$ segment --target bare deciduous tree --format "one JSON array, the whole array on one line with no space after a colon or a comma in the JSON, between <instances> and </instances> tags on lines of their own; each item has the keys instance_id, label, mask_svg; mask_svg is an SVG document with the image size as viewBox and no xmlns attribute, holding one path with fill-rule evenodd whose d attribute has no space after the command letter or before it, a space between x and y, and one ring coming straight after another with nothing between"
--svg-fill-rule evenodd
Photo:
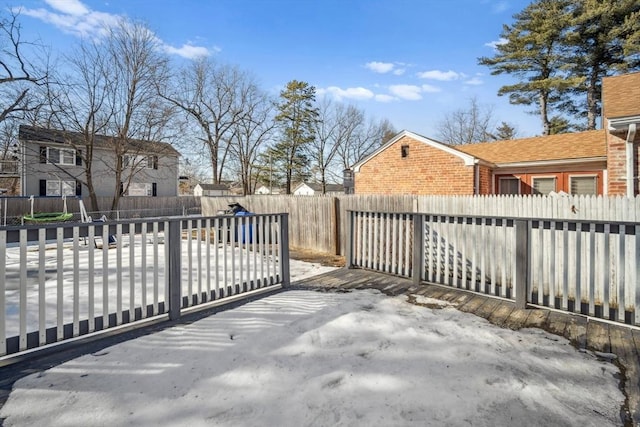
<instances>
[{"instance_id":1,"label":"bare deciduous tree","mask_svg":"<svg viewBox=\"0 0 640 427\"><path fill-rule=\"evenodd\" d=\"M263 148L270 142L274 132L275 124L274 118L275 114L275 107L272 100L254 84L244 85L241 91L239 101L244 112L240 119L234 126L229 146L229 152L232 157L232 163L237 166L238 172L244 195L253 193L264 169L259 165L259 158Z\"/></svg>"},{"instance_id":2,"label":"bare deciduous tree","mask_svg":"<svg viewBox=\"0 0 640 427\"><path fill-rule=\"evenodd\" d=\"M319 109L319 120L316 125L316 132L315 139L309 146L309 154L312 160L313 168L318 180L322 186L322 192L326 194L326 185L330 176L335 179L340 179L342 170L336 171L341 152L345 153L359 145L362 140L362 133L365 121L364 112L353 105L347 105L340 103L335 104L326 97L321 103Z\"/></svg>"},{"instance_id":3,"label":"bare deciduous tree","mask_svg":"<svg viewBox=\"0 0 640 427\"><path fill-rule=\"evenodd\" d=\"M0 101L0 123L15 114L23 112L33 108L29 102L29 91L35 85L44 85L48 79L48 68L46 64L48 56L42 47L32 43L27 43L21 39L21 27L18 21L18 14L12 12L8 17L0 17ZM37 57L27 58L26 53L29 48ZM36 65L36 61L44 63L46 66Z\"/></svg>"},{"instance_id":4,"label":"bare deciduous tree","mask_svg":"<svg viewBox=\"0 0 640 427\"><path fill-rule=\"evenodd\" d=\"M391 123L386 119L365 121L364 114L360 111L356 109L347 112L343 120L349 131L345 133L345 137L338 150L337 159L340 163L340 170L333 172L335 179L342 179L342 171L349 168L370 154L393 137L397 133Z\"/></svg>"},{"instance_id":5,"label":"bare deciduous tree","mask_svg":"<svg viewBox=\"0 0 640 427\"><path fill-rule=\"evenodd\" d=\"M175 78L174 91L161 90L162 97L187 114L188 118L195 121L201 133L200 137L208 152L210 159L214 183L219 183L224 173L224 163L228 153L228 143L234 136L234 132L245 114L242 97L247 88L255 84L249 76L235 67L231 66L218 64L207 58L203 58L182 69Z\"/></svg>"},{"instance_id":6,"label":"bare deciduous tree","mask_svg":"<svg viewBox=\"0 0 640 427\"><path fill-rule=\"evenodd\" d=\"M169 122L172 112L158 94L158 88L163 88L168 78L168 58L162 54L157 38L148 28L141 24L123 20L117 26L110 28L104 44L107 59L111 65L107 73L109 102L113 109L111 131L114 136L112 142L116 160L115 169L116 185L111 210L117 209L121 192L126 192L136 172L143 169L137 164L124 165L125 155L144 163L144 156L137 156L145 147L135 142L139 140L160 140L162 133ZM155 153L161 156L167 153Z\"/></svg>"},{"instance_id":7,"label":"bare deciduous tree","mask_svg":"<svg viewBox=\"0 0 640 427\"><path fill-rule=\"evenodd\" d=\"M479 104L478 99L474 97L469 100L468 107L459 109L446 114L443 118L437 125L438 138L443 142L454 145L465 144L492 140L492 132L495 127L494 125L493 110L490 106L483 106Z\"/></svg>"},{"instance_id":8,"label":"bare deciduous tree","mask_svg":"<svg viewBox=\"0 0 640 427\"><path fill-rule=\"evenodd\" d=\"M15 12L10 12L6 15L0 15L0 131L3 136L0 142L0 161L7 162L3 164L7 171L14 170L17 174L19 157L16 150L19 124L28 114L40 106L40 100L34 94L34 89L46 84L49 79L49 54L42 46L36 43L24 41L21 36L21 27L18 20L19 14ZM19 180L16 176L2 182L1 186L7 187L9 194L18 194Z\"/></svg>"}]
</instances>

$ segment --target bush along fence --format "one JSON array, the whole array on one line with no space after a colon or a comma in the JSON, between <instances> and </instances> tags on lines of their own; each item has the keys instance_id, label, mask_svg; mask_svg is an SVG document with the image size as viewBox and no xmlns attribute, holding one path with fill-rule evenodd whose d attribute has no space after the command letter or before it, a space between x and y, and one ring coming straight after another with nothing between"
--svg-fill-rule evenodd
<instances>
[{"instance_id":1,"label":"bush along fence","mask_svg":"<svg viewBox=\"0 0 640 427\"><path fill-rule=\"evenodd\" d=\"M347 266L368 269L412 278L417 283L428 282L514 300L517 307L524 308L529 304L561 310L640 326L640 223L552 219L513 218L413 213L389 213L349 211L350 233L347 248Z\"/></svg>"},{"instance_id":2,"label":"bush along fence","mask_svg":"<svg viewBox=\"0 0 640 427\"><path fill-rule=\"evenodd\" d=\"M0 356L11 355L124 326L136 327L147 321L176 320L186 312L208 308L279 288L289 283L288 214L266 214L262 215L142 219L95 223L65 223L36 226L8 227L0 230L0 289Z\"/></svg>"}]
</instances>

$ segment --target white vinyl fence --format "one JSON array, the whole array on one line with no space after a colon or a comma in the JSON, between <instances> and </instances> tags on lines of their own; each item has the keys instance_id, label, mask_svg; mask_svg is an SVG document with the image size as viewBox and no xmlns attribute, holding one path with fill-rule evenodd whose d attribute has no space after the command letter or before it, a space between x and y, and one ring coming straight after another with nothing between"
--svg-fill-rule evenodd
<instances>
[{"instance_id":1,"label":"white vinyl fence","mask_svg":"<svg viewBox=\"0 0 640 427\"><path fill-rule=\"evenodd\" d=\"M615 222L493 217L404 213L384 213L351 211L350 216L351 232L347 255L347 265L415 278L416 282L429 282L515 300L524 306L528 303L640 326L640 224L633 222Z\"/></svg>"},{"instance_id":2,"label":"white vinyl fence","mask_svg":"<svg viewBox=\"0 0 640 427\"><path fill-rule=\"evenodd\" d=\"M519 218L549 218L570 220L634 222L640 222L640 196L634 198L601 196L576 196L563 194L546 196L517 195L451 196L384 195L297 196L277 195L258 195L243 197L203 197L201 201L203 215L214 215L218 210L227 209L229 203L238 202L252 212L258 213L273 212L288 212L290 217L289 230L291 246L336 254L345 255L349 232L348 225L348 211L389 212L425 212L442 215Z\"/></svg>"},{"instance_id":3,"label":"white vinyl fence","mask_svg":"<svg viewBox=\"0 0 640 427\"><path fill-rule=\"evenodd\" d=\"M185 312L221 304L288 284L289 280L287 214L240 216L152 218L83 224L79 223L0 228L0 357L147 319L178 318Z\"/></svg>"}]
</instances>

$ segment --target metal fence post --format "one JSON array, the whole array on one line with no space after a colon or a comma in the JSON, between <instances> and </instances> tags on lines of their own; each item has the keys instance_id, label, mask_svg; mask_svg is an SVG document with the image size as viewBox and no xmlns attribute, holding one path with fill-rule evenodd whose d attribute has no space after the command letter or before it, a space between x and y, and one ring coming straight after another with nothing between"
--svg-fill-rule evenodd
<instances>
[{"instance_id":1,"label":"metal fence post","mask_svg":"<svg viewBox=\"0 0 640 427\"><path fill-rule=\"evenodd\" d=\"M529 220L519 219L515 221L515 246L516 254L515 277L515 306L519 309L525 309L527 305L529 274L529 229L531 224Z\"/></svg>"},{"instance_id":2,"label":"metal fence post","mask_svg":"<svg viewBox=\"0 0 640 427\"><path fill-rule=\"evenodd\" d=\"M288 213L281 213L280 216L281 225L280 232L280 244L281 264L282 284L284 288L290 285L290 271L289 238L288 217Z\"/></svg>"},{"instance_id":3,"label":"metal fence post","mask_svg":"<svg viewBox=\"0 0 640 427\"><path fill-rule=\"evenodd\" d=\"M180 318L181 306L182 305L181 286L181 220L170 220L169 224L167 244L168 244L168 261L167 265L168 269L169 301L169 320L176 320Z\"/></svg>"},{"instance_id":4,"label":"metal fence post","mask_svg":"<svg viewBox=\"0 0 640 427\"><path fill-rule=\"evenodd\" d=\"M353 267L353 253L354 231L354 211L348 209L347 214L347 236L345 248L345 268L349 269Z\"/></svg>"},{"instance_id":5,"label":"metal fence post","mask_svg":"<svg viewBox=\"0 0 640 427\"><path fill-rule=\"evenodd\" d=\"M423 257L424 251L424 216L419 213L412 213L413 221L413 241L412 256L413 254L412 263L412 278L414 284L419 285L422 280L422 273L424 269L424 261Z\"/></svg>"}]
</instances>

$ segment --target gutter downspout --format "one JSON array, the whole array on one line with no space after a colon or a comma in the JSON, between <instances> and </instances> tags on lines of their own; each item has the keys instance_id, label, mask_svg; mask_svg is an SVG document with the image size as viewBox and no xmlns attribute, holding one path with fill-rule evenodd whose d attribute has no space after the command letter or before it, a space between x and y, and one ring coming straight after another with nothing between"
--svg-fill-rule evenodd
<instances>
[{"instance_id":1,"label":"gutter downspout","mask_svg":"<svg viewBox=\"0 0 640 427\"><path fill-rule=\"evenodd\" d=\"M635 190L634 181L634 174L633 143L635 138L636 130L636 125L637 124L633 123L629 125L626 141L626 177L627 197L632 198L634 197Z\"/></svg>"},{"instance_id":2,"label":"gutter downspout","mask_svg":"<svg viewBox=\"0 0 640 427\"><path fill-rule=\"evenodd\" d=\"M477 158L474 162L474 171L475 175L474 180L474 195L479 195L480 193L480 187L479 189L480 181L479 161Z\"/></svg>"}]
</instances>

